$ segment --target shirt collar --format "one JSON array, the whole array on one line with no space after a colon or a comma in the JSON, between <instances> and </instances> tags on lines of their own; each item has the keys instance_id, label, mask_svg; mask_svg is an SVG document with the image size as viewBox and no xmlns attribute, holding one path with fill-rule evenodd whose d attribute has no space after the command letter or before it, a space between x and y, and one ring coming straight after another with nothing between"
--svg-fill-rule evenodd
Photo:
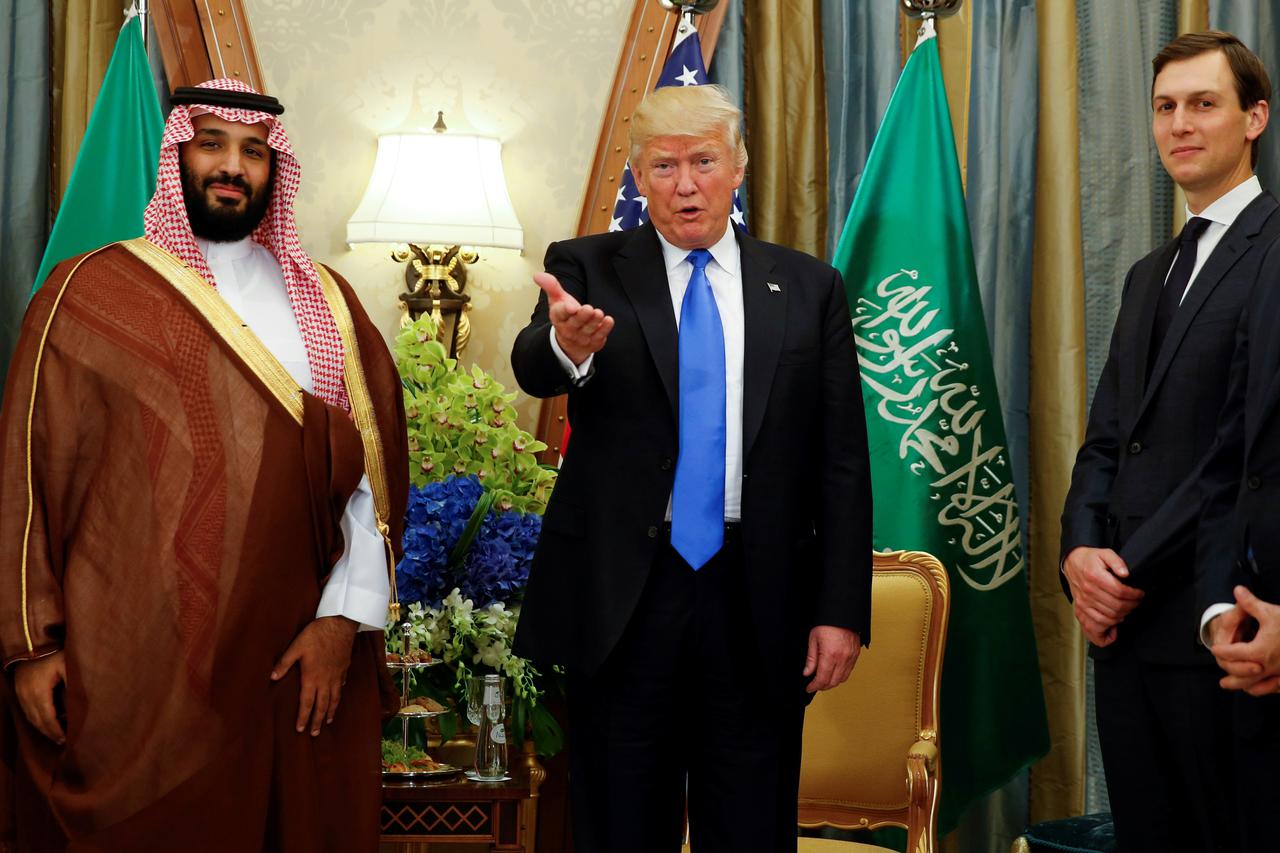
<instances>
[{"instance_id":1,"label":"shirt collar","mask_svg":"<svg viewBox=\"0 0 1280 853\"><path fill-rule=\"evenodd\" d=\"M245 237L240 240L231 242L216 242L200 237L196 237L196 244L207 261L214 262L237 261L249 256L254 250L255 244L251 237Z\"/></svg>"},{"instance_id":2,"label":"shirt collar","mask_svg":"<svg viewBox=\"0 0 1280 853\"><path fill-rule=\"evenodd\" d=\"M732 275L737 275L740 267L740 257L733 228L731 222L726 222L725 234L714 244L708 248L713 260L726 272ZM670 243L660 232L656 232L661 245L665 267L669 275L682 263L686 261L691 250L677 247Z\"/></svg>"},{"instance_id":3,"label":"shirt collar","mask_svg":"<svg viewBox=\"0 0 1280 853\"><path fill-rule=\"evenodd\" d=\"M1187 221L1196 216L1227 227L1231 226L1239 215L1262 191L1258 177L1253 175L1214 201L1198 214L1193 214L1187 206L1185 212Z\"/></svg>"}]
</instances>

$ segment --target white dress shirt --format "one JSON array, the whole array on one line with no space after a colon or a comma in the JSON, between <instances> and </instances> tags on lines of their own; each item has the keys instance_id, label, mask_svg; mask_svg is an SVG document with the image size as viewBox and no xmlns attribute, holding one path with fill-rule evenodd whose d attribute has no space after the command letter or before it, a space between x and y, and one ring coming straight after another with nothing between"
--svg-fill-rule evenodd
<instances>
[{"instance_id":1,"label":"white dress shirt","mask_svg":"<svg viewBox=\"0 0 1280 853\"><path fill-rule=\"evenodd\" d=\"M1197 242L1196 260L1189 282L1180 302L1184 300L1205 263L1222 238L1241 213L1262 191L1259 180L1255 174L1214 201L1198 214L1193 214L1188 207L1185 211L1187 221L1194 215L1209 220L1209 224ZM1208 624L1216 616L1231 609L1234 605L1230 603L1218 603L1208 607L1202 615L1199 632L1201 641L1205 646L1209 646Z\"/></svg>"},{"instance_id":2,"label":"white dress shirt","mask_svg":"<svg viewBox=\"0 0 1280 853\"><path fill-rule=\"evenodd\" d=\"M741 516L744 332L744 316L740 252L731 224L726 224L726 231L720 240L708 249L712 257L705 270L721 320L724 338L726 382L725 520L738 521ZM668 286L678 330L683 299L694 267L687 259L690 251L673 246L659 233ZM575 385L583 385L593 374L593 355L589 355L580 365L574 365L559 347L553 326L550 336L552 349ZM666 519L671 519L671 506L669 497Z\"/></svg>"},{"instance_id":3,"label":"white dress shirt","mask_svg":"<svg viewBox=\"0 0 1280 853\"><path fill-rule=\"evenodd\" d=\"M217 291L307 393L315 392L306 350L277 259L267 249L249 238L229 243L220 243L197 238L197 243L215 278ZM383 630L390 595L385 546L376 525L372 493L367 476L363 476L344 511L340 524L346 546L324 586L316 617L341 615L360 623L360 630Z\"/></svg>"},{"instance_id":4,"label":"white dress shirt","mask_svg":"<svg viewBox=\"0 0 1280 853\"><path fill-rule=\"evenodd\" d=\"M1196 260L1187 286L1180 299L1180 305L1190 290L1203 266L1229 228L1243 211L1262 191L1259 180L1255 174L1210 204L1200 214L1193 214L1188 207L1184 208L1186 221L1196 216L1210 222L1197 241ZM1166 282L1173 267L1172 263L1166 275Z\"/></svg>"}]
</instances>

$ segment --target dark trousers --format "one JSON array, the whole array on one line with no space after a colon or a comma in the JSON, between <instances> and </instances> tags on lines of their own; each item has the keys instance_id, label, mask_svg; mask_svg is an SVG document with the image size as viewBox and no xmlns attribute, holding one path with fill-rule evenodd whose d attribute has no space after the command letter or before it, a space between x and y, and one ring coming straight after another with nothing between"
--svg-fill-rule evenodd
<instances>
[{"instance_id":1,"label":"dark trousers","mask_svg":"<svg viewBox=\"0 0 1280 853\"><path fill-rule=\"evenodd\" d=\"M640 601L616 649L592 678L569 676L570 785L575 852L580 853L666 853L679 850L687 790L691 848L698 853L777 853L796 850L796 813L804 697L766 698L749 619L740 538L730 529L723 551L695 573L668 544L660 548Z\"/></svg>"},{"instance_id":2,"label":"dark trousers","mask_svg":"<svg viewBox=\"0 0 1280 853\"><path fill-rule=\"evenodd\" d=\"M1280 846L1275 813L1280 800L1280 695L1253 697L1244 692L1232 692L1237 775L1236 802L1233 814L1239 820L1240 836L1238 850L1242 853L1274 853Z\"/></svg>"},{"instance_id":3,"label":"dark trousers","mask_svg":"<svg viewBox=\"0 0 1280 853\"><path fill-rule=\"evenodd\" d=\"M1095 700L1100 743L1119 853L1233 853L1240 850L1236 836L1234 754L1232 734L1232 698L1217 684L1220 673L1215 666L1182 666L1145 663L1127 652L1111 659L1095 660Z\"/></svg>"}]
</instances>

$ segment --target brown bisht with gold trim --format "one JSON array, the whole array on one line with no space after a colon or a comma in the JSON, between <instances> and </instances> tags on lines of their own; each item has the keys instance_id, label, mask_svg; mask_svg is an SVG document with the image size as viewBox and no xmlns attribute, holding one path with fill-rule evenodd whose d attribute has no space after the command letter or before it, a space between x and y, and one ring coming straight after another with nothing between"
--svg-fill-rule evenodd
<instances>
[{"instance_id":1,"label":"brown bisht with gold trim","mask_svg":"<svg viewBox=\"0 0 1280 853\"><path fill-rule=\"evenodd\" d=\"M401 386L385 344L345 282L320 274L347 352L344 377L352 415L304 392L212 288L174 256L141 238L60 264L31 303L8 378L0 421L0 644L6 669L3 732L0 749L11 778L0 821L18 850L376 851L380 794L379 732L387 681L380 633L359 633L339 711L318 737L297 733L298 667L273 684L271 666L315 614L324 580L344 547L338 521L367 464L380 522L398 552L408 483ZM29 725L12 696L12 665L62 649L66 654L65 746L60 749Z\"/></svg>"}]
</instances>

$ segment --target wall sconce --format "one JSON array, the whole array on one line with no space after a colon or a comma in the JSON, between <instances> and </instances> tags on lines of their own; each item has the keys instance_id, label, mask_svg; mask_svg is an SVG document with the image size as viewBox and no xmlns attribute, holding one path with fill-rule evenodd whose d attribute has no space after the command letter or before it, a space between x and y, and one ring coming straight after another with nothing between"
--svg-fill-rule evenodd
<instances>
[{"instance_id":1,"label":"wall sconce","mask_svg":"<svg viewBox=\"0 0 1280 853\"><path fill-rule=\"evenodd\" d=\"M408 244L408 249L393 249L391 258L405 264L406 292L399 297L407 319L429 311L437 322L438 336L453 358L464 349L470 336L466 265L478 261L477 247L523 248L523 232L510 200L502 167L500 142L494 138L448 133L440 112L432 133L387 134L379 136L377 156L365 195L347 225L347 244L366 243Z\"/></svg>"}]
</instances>

